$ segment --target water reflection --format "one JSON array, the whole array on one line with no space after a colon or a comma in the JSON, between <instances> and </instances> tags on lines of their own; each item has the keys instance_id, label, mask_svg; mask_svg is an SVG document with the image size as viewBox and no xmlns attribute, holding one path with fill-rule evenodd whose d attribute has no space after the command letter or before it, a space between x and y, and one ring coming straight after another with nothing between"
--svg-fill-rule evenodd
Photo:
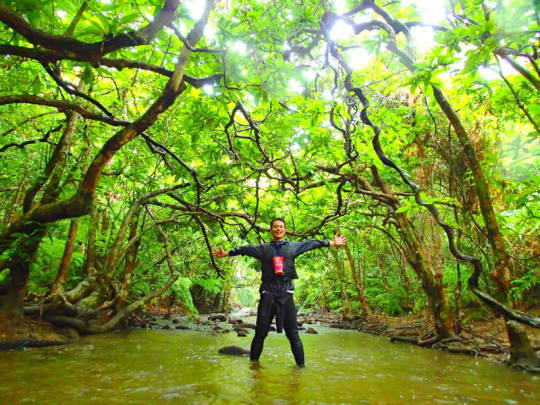
<instances>
[{"instance_id":1,"label":"water reflection","mask_svg":"<svg viewBox=\"0 0 540 405\"><path fill-rule=\"evenodd\" d=\"M296 366L292 366L285 370L267 369L259 362L249 362L250 375L251 379L250 396L251 400L255 403L262 403L271 399L275 402L283 401L288 404L299 404L301 400L299 396L300 388L302 384L302 372L304 371Z\"/></svg>"}]
</instances>

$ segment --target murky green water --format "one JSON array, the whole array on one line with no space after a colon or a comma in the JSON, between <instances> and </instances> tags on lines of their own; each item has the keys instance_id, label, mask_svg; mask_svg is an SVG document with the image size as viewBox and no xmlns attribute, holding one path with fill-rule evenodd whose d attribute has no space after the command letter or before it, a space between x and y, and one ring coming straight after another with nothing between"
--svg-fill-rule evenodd
<instances>
[{"instance_id":1,"label":"murky green water","mask_svg":"<svg viewBox=\"0 0 540 405\"><path fill-rule=\"evenodd\" d=\"M248 359L221 355L216 352L222 346L236 344L248 348L251 338L240 338L233 334L209 335L203 332L179 330L163 331L135 330L126 335L114 334L84 337L79 343L68 346L0 352L0 404L159 404L163 403L190 404L490 404L540 404L540 377L522 374L508 369L504 366L465 356L451 355L404 344L390 344L387 339L354 332L319 327L320 335L301 334L306 352L306 369L296 369L285 336L271 333L267 340L259 369L250 368Z\"/></svg>"}]
</instances>

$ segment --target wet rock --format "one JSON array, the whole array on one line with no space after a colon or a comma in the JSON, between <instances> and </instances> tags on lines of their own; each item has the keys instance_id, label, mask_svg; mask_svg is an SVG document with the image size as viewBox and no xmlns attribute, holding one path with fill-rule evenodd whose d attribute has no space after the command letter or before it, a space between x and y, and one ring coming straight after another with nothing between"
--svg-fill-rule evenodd
<instances>
[{"instance_id":1,"label":"wet rock","mask_svg":"<svg viewBox=\"0 0 540 405\"><path fill-rule=\"evenodd\" d=\"M211 329L216 332L225 333L230 332L230 330L222 328L219 326L215 326L215 327Z\"/></svg>"},{"instance_id":2,"label":"wet rock","mask_svg":"<svg viewBox=\"0 0 540 405\"><path fill-rule=\"evenodd\" d=\"M225 322L228 320L226 316L223 314L215 314L208 316L208 320L213 321Z\"/></svg>"},{"instance_id":3,"label":"wet rock","mask_svg":"<svg viewBox=\"0 0 540 405\"><path fill-rule=\"evenodd\" d=\"M180 322L179 319L173 319L172 322L174 324L176 324Z\"/></svg>"},{"instance_id":4,"label":"wet rock","mask_svg":"<svg viewBox=\"0 0 540 405\"><path fill-rule=\"evenodd\" d=\"M309 328L307 329L306 329L305 333L312 334L318 334L318 331L313 328Z\"/></svg>"},{"instance_id":5,"label":"wet rock","mask_svg":"<svg viewBox=\"0 0 540 405\"><path fill-rule=\"evenodd\" d=\"M448 345L446 348L446 350L452 353L457 353L464 354L473 355L477 354L477 350L476 352L471 346L463 345L459 343L455 343Z\"/></svg>"},{"instance_id":6,"label":"wet rock","mask_svg":"<svg viewBox=\"0 0 540 405\"><path fill-rule=\"evenodd\" d=\"M346 329L353 329L353 325L352 327L350 324L343 322L336 322L338 323L333 323L329 325L331 327L329 328Z\"/></svg>"},{"instance_id":7,"label":"wet rock","mask_svg":"<svg viewBox=\"0 0 540 405\"><path fill-rule=\"evenodd\" d=\"M80 336L78 331L76 329L69 327L62 327L58 328L58 326L56 329L58 333L62 334L63 335L67 338L68 343L70 343L78 341Z\"/></svg>"},{"instance_id":8,"label":"wet rock","mask_svg":"<svg viewBox=\"0 0 540 405\"><path fill-rule=\"evenodd\" d=\"M297 326L299 327L303 326L303 322L297 322Z\"/></svg>"},{"instance_id":9,"label":"wet rock","mask_svg":"<svg viewBox=\"0 0 540 405\"><path fill-rule=\"evenodd\" d=\"M170 325L164 325L160 328L162 329L166 329L167 330L172 329L174 328Z\"/></svg>"},{"instance_id":10,"label":"wet rock","mask_svg":"<svg viewBox=\"0 0 540 405\"><path fill-rule=\"evenodd\" d=\"M497 353L503 353L506 351L505 350L502 346L489 343L491 344L480 345L479 348L482 352Z\"/></svg>"},{"instance_id":11,"label":"wet rock","mask_svg":"<svg viewBox=\"0 0 540 405\"><path fill-rule=\"evenodd\" d=\"M245 328L255 329L256 327L256 325L252 323L244 323L243 326Z\"/></svg>"},{"instance_id":12,"label":"wet rock","mask_svg":"<svg viewBox=\"0 0 540 405\"><path fill-rule=\"evenodd\" d=\"M245 337L249 335L249 331L245 329L236 329L237 335L239 337Z\"/></svg>"},{"instance_id":13,"label":"wet rock","mask_svg":"<svg viewBox=\"0 0 540 405\"><path fill-rule=\"evenodd\" d=\"M250 352L249 350L242 348L238 346L227 346L220 348L217 353L223 354L237 356L249 356Z\"/></svg>"},{"instance_id":14,"label":"wet rock","mask_svg":"<svg viewBox=\"0 0 540 405\"><path fill-rule=\"evenodd\" d=\"M298 330L305 330L307 329L303 326L300 326L299 325Z\"/></svg>"},{"instance_id":15,"label":"wet rock","mask_svg":"<svg viewBox=\"0 0 540 405\"><path fill-rule=\"evenodd\" d=\"M184 325L178 325L174 328L176 329L185 330L190 330L192 329L188 326Z\"/></svg>"},{"instance_id":16,"label":"wet rock","mask_svg":"<svg viewBox=\"0 0 540 405\"><path fill-rule=\"evenodd\" d=\"M243 322L243 320L241 319L230 319L229 322L231 324L242 324Z\"/></svg>"},{"instance_id":17,"label":"wet rock","mask_svg":"<svg viewBox=\"0 0 540 405\"><path fill-rule=\"evenodd\" d=\"M256 315L256 313L254 314L252 313L256 310L255 309L246 307L242 307L242 308L235 310L230 314L236 318L241 318L249 316Z\"/></svg>"}]
</instances>

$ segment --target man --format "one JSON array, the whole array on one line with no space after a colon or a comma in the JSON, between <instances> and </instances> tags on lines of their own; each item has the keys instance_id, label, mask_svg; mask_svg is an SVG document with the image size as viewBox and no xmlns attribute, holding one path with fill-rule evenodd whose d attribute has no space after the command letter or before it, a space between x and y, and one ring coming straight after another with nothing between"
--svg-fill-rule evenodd
<instances>
[{"instance_id":1,"label":"man","mask_svg":"<svg viewBox=\"0 0 540 405\"><path fill-rule=\"evenodd\" d=\"M271 220L270 231L273 237L273 242L259 245L249 245L235 248L228 252L220 248L212 252L214 257L221 258L240 255L253 257L261 261L262 281L260 289L260 299L258 307L255 334L251 346L250 357L251 361L258 361L263 349L264 340L268 333L272 320L276 315L276 325L278 334L284 329L297 365L304 368L304 355L303 346L298 334L297 319L297 313L293 298L293 284L292 280L298 278L295 267L295 258L301 254L313 249L332 246L340 247L346 244L346 237L337 234L332 241L324 241L313 239L300 242L290 242L284 239L286 234L285 222L281 217Z\"/></svg>"}]
</instances>

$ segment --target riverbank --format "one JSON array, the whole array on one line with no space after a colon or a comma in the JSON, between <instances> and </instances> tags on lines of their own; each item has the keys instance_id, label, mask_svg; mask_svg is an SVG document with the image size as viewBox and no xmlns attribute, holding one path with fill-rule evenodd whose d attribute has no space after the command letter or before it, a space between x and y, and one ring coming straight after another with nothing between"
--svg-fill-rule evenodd
<instances>
[{"instance_id":1,"label":"riverbank","mask_svg":"<svg viewBox=\"0 0 540 405\"><path fill-rule=\"evenodd\" d=\"M75 342L79 339L79 335L75 329L67 327L56 327L45 321L36 319L24 319L20 320L0 319L0 350L17 349L21 349L25 347L38 347L63 345Z\"/></svg>"}]
</instances>

